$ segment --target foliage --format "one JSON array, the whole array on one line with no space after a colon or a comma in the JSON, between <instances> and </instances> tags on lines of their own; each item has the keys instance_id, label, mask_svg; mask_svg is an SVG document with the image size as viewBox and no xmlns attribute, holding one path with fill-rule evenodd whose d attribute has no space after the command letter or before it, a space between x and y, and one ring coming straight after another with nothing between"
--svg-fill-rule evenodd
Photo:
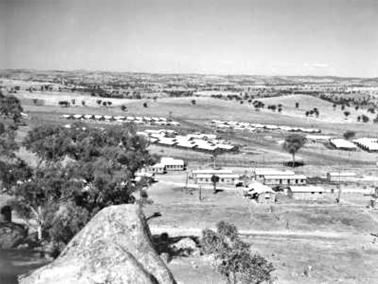
<instances>
[{"instance_id":1,"label":"foliage","mask_svg":"<svg viewBox=\"0 0 378 284\"><path fill-rule=\"evenodd\" d=\"M17 125L21 120L22 116L21 114L23 110L21 106L20 102L16 97L12 96L5 96L0 90L0 118L2 118L0 122L0 157L14 158L14 151L19 148L15 142L16 131L18 127Z\"/></svg>"},{"instance_id":2,"label":"foliage","mask_svg":"<svg viewBox=\"0 0 378 284\"><path fill-rule=\"evenodd\" d=\"M295 154L305 145L306 141L306 137L302 135L298 134L291 134L285 138L285 140L283 144L283 149L289 153L292 154L293 159L293 163L292 165L294 168L295 164Z\"/></svg>"},{"instance_id":3,"label":"foliage","mask_svg":"<svg viewBox=\"0 0 378 284\"><path fill-rule=\"evenodd\" d=\"M252 254L249 244L246 243L241 240L238 234L236 226L222 221L217 224L217 232L206 228L202 233L202 240L201 238L202 249L205 254L212 254L215 259L215 264L218 272L226 278L229 283L241 283L245 284L262 283L271 283L273 279L271 274L274 270L273 265L263 257L257 254Z\"/></svg>"},{"instance_id":4,"label":"foliage","mask_svg":"<svg viewBox=\"0 0 378 284\"><path fill-rule=\"evenodd\" d=\"M347 130L349 131L344 132L343 135L346 140L347 140L351 139L355 137L356 133L353 131Z\"/></svg>"},{"instance_id":5,"label":"foliage","mask_svg":"<svg viewBox=\"0 0 378 284\"><path fill-rule=\"evenodd\" d=\"M15 122L20 122L22 116L21 114L23 110L21 106L20 101L14 96L5 96L1 91L0 94L0 117L13 120Z\"/></svg>"},{"instance_id":6,"label":"foliage","mask_svg":"<svg viewBox=\"0 0 378 284\"><path fill-rule=\"evenodd\" d=\"M58 246L59 250L67 244L75 234L79 232L85 225L89 220L89 212L85 209L76 205L73 203L68 203L64 204L61 204L55 214L51 216L52 218L49 223L50 225L48 229L49 235L55 246Z\"/></svg>"},{"instance_id":7,"label":"foliage","mask_svg":"<svg viewBox=\"0 0 378 284\"><path fill-rule=\"evenodd\" d=\"M213 175L211 177L211 182L213 183L214 189L214 193L215 193L217 192L216 188L216 184L218 183L220 179L219 176Z\"/></svg>"},{"instance_id":8,"label":"foliage","mask_svg":"<svg viewBox=\"0 0 378 284\"><path fill-rule=\"evenodd\" d=\"M365 115L362 115L361 118L364 123L370 122L369 121L369 117Z\"/></svg>"},{"instance_id":9,"label":"foliage","mask_svg":"<svg viewBox=\"0 0 378 284\"><path fill-rule=\"evenodd\" d=\"M132 203L136 200L132 194L144 185L133 182L135 172L143 166L155 163L155 159L147 150L147 141L142 137L137 135L134 126L120 127L112 127L105 129L90 127L76 122L70 129L59 126L49 125L39 126L31 130L25 138L23 145L40 159L39 166L33 170L24 165L24 172L8 172L6 177L9 188L12 188L13 204L25 219L31 218L36 220L40 238L48 231L47 238L58 243L66 243L86 222L89 218L104 207L115 204ZM62 208L62 204L70 204L65 210L69 216L79 216L80 222L74 218L59 219L56 214L58 209Z\"/></svg>"}]
</instances>

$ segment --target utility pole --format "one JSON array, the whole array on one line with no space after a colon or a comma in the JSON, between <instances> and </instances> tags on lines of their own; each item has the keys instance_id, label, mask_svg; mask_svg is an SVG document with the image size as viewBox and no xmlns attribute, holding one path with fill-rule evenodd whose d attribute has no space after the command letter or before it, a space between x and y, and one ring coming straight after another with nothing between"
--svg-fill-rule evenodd
<instances>
[{"instance_id":1,"label":"utility pole","mask_svg":"<svg viewBox=\"0 0 378 284\"><path fill-rule=\"evenodd\" d=\"M338 192L337 203L340 203L341 199L341 175L340 177L341 173L341 167L339 162L338 173Z\"/></svg>"},{"instance_id":2,"label":"utility pole","mask_svg":"<svg viewBox=\"0 0 378 284\"><path fill-rule=\"evenodd\" d=\"M202 197L201 194L202 196L201 191L201 185L199 185L199 200L201 203L202 199Z\"/></svg>"},{"instance_id":3,"label":"utility pole","mask_svg":"<svg viewBox=\"0 0 378 284\"><path fill-rule=\"evenodd\" d=\"M186 192L188 188L188 172L186 169L186 177L185 188Z\"/></svg>"}]
</instances>

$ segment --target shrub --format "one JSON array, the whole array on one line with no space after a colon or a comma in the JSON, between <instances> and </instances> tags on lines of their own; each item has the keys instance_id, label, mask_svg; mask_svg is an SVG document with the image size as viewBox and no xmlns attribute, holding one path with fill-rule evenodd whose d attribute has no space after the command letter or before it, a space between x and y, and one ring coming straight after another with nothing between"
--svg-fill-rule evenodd
<instances>
[{"instance_id":1,"label":"shrub","mask_svg":"<svg viewBox=\"0 0 378 284\"><path fill-rule=\"evenodd\" d=\"M263 257L258 254L252 254L250 250L250 245L240 240L236 226L222 221L217 224L217 233L207 228L202 233L202 238L201 242L203 252L207 254L212 254L215 258L215 264L218 272L226 278L229 283L258 284L256 283L272 283L273 279L271 274L274 270L272 263L271 263Z\"/></svg>"}]
</instances>

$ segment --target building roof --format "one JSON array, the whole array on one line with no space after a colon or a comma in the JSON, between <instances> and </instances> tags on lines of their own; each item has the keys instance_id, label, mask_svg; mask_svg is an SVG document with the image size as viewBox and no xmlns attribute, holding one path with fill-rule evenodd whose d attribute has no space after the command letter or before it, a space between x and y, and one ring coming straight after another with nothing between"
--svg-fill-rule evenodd
<instances>
[{"instance_id":1,"label":"building roof","mask_svg":"<svg viewBox=\"0 0 378 284\"><path fill-rule=\"evenodd\" d=\"M223 174L219 175L215 174L198 174L197 173L196 178L210 178L214 175L218 176L220 178L240 178L240 175L236 174Z\"/></svg>"},{"instance_id":2,"label":"building roof","mask_svg":"<svg viewBox=\"0 0 378 284\"><path fill-rule=\"evenodd\" d=\"M256 169L255 172L256 175L261 176L259 175L268 176L290 176L295 175L295 172L291 171L283 171L271 169Z\"/></svg>"},{"instance_id":3,"label":"building roof","mask_svg":"<svg viewBox=\"0 0 378 284\"><path fill-rule=\"evenodd\" d=\"M154 165L150 167L155 168L164 168L165 166L165 164L161 163L156 163L158 164L154 164Z\"/></svg>"},{"instance_id":4,"label":"building roof","mask_svg":"<svg viewBox=\"0 0 378 284\"><path fill-rule=\"evenodd\" d=\"M249 184L247 189L246 190L251 194L257 193L258 194L270 192L271 193L276 193L270 187L263 184L256 182L252 182L254 183Z\"/></svg>"},{"instance_id":5,"label":"building roof","mask_svg":"<svg viewBox=\"0 0 378 284\"><path fill-rule=\"evenodd\" d=\"M333 145L337 148L352 149L356 149L357 147L356 145L351 142L344 139L331 139L330 142Z\"/></svg>"},{"instance_id":6,"label":"building roof","mask_svg":"<svg viewBox=\"0 0 378 284\"><path fill-rule=\"evenodd\" d=\"M214 174L218 175L229 174L233 174L233 171L231 170L225 170L227 169L222 170L206 169L202 170L193 170L193 172L191 172L195 175L202 174Z\"/></svg>"},{"instance_id":7,"label":"building roof","mask_svg":"<svg viewBox=\"0 0 378 284\"><path fill-rule=\"evenodd\" d=\"M181 147L188 148L193 148L197 146L195 144L190 142L191 141L178 141L176 145Z\"/></svg>"},{"instance_id":8,"label":"building roof","mask_svg":"<svg viewBox=\"0 0 378 284\"><path fill-rule=\"evenodd\" d=\"M166 145L174 145L178 142L176 142L171 138L160 138L158 142L158 143Z\"/></svg>"},{"instance_id":9,"label":"building roof","mask_svg":"<svg viewBox=\"0 0 378 284\"><path fill-rule=\"evenodd\" d=\"M162 157L160 163L164 165L178 165L183 166L185 165L184 160L179 159L175 159L168 157Z\"/></svg>"},{"instance_id":10,"label":"building roof","mask_svg":"<svg viewBox=\"0 0 378 284\"><path fill-rule=\"evenodd\" d=\"M308 178L304 175L268 175L263 177L266 179L306 179Z\"/></svg>"},{"instance_id":11,"label":"building roof","mask_svg":"<svg viewBox=\"0 0 378 284\"><path fill-rule=\"evenodd\" d=\"M369 150L374 150L374 151L378 150L378 139L376 138L361 138L353 140L357 145L367 148Z\"/></svg>"},{"instance_id":12,"label":"building roof","mask_svg":"<svg viewBox=\"0 0 378 284\"><path fill-rule=\"evenodd\" d=\"M296 193L304 193L321 192L325 192L325 189L321 187L317 186L290 186L289 189L291 192Z\"/></svg>"},{"instance_id":13,"label":"building roof","mask_svg":"<svg viewBox=\"0 0 378 284\"><path fill-rule=\"evenodd\" d=\"M327 174L327 175L334 176L339 177L337 176L344 177L355 177L356 175L355 173L349 172L330 172L328 173Z\"/></svg>"}]
</instances>

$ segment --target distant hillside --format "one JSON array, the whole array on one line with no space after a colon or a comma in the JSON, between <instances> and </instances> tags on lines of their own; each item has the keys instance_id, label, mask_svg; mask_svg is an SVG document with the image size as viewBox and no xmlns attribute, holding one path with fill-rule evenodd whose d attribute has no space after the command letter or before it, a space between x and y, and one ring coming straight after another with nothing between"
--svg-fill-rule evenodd
<instances>
[{"instance_id":1,"label":"distant hillside","mask_svg":"<svg viewBox=\"0 0 378 284\"><path fill-rule=\"evenodd\" d=\"M361 78L347 77L325 76L274 76L252 75L225 75L203 74L168 74L146 73L122 72L97 71L77 70L72 71L54 70L47 70L8 69L4 70L0 70L0 77L24 80L39 80L55 78L69 78L96 79L100 78L110 80L124 80L137 78L141 80L155 81L166 81L176 83L186 81L183 83L198 83L205 84L210 82L222 84L257 85L290 85L313 84L319 84L374 85L378 85L378 78Z\"/></svg>"}]
</instances>

